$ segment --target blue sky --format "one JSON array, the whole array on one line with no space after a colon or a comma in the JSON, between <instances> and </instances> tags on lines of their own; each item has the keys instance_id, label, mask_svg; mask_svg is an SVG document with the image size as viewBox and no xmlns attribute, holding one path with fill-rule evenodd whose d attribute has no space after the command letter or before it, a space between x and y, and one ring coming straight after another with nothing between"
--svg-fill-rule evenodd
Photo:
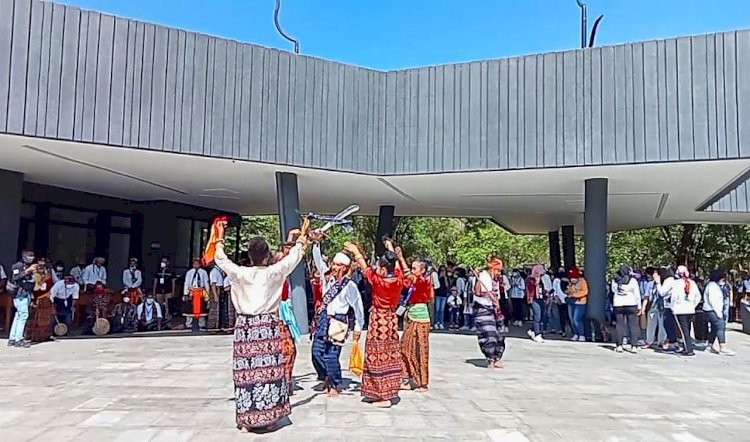
<instances>
[{"instance_id":1,"label":"blue sky","mask_svg":"<svg viewBox=\"0 0 750 442\"><path fill-rule=\"evenodd\" d=\"M394 69L452 62L495 58L579 47L580 40L579 9L573 0L282 0L281 22L286 31L299 39L302 53L310 55L378 69ZM750 0L588 0L589 27L600 13L605 15L597 36L597 46L608 44L737 29L750 28ZM268 46L291 50L291 46L277 34L273 24L274 0L66 0L70 4L137 19Z\"/></svg>"}]
</instances>

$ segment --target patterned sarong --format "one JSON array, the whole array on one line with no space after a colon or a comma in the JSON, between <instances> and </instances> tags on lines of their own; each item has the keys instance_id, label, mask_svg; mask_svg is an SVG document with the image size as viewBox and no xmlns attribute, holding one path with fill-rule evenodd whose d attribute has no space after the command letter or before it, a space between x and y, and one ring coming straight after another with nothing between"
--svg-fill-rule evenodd
<instances>
[{"instance_id":1,"label":"patterned sarong","mask_svg":"<svg viewBox=\"0 0 750 442\"><path fill-rule=\"evenodd\" d=\"M429 317L427 322L419 322L410 320L404 331L401 342L402 374L402 379L412 379L418 388L427 388L429 380L429 342L430 324Z\"/></svg>"},{"instance_id":2,"label":"patterned sarong","mask_svg":"<svg viewBox=\"0 0 750 442\"><path fill-rule=\"evenodd\" d=\"M501 361L505 348L505 335L499 332L503 325L503 318L497 314L496 310L478 303L474 304L475 325L477 329L480 349L489 362Z\"/></svg>"},{"instance_id":3,"label":"patterned sarong","mask_svg":"<svg viewBox=\"0 0 750 442\"><path fill-rule=\"evenodd\" d=\"M269 426L291 413L287 380L284 370L278 318L273 314L262 314L260 315L238 315L235 329L233 349L233 371L235 391L236 423L238 428L260 428Z\"/></svg>"},{"instance_id":4,"label":"patterned sarong","mask_svg":"<svg viewBox=\"0 0 750 442\"><path fill-rule=\"evenodd\" d=\"M373 307L370 311L369 323L365 346L365 355L362 386L361 391L363 396L369 399L380 401L390 400L398 397L401 380L401 364L400 345L398 333L398 319L393 311Z\"/></svg>"},{"instance_id":5,"label":"patterned sarong","mask_svg":"<svg viewBox=\"0 0 750 442\"><path fill-rule=\"evenodd\" d=\"M290 395L292 395L294 390L293 370L297 352L295 342L289 327L283 322L280 323L281 346L281 350L283 361L285 376L286 376Z\"/></svg>"},{"instance_id":6,"label":"patterned sarong","mask_svg":"<svg viewBox=\"0 0 750 442\"><path fill-rule=\"evenodd\" d=\"M212 296L209 303L209 309L207 325L207 329L210 331L226 331L232 329L234 322L233 308L229 294L221 288L217 302Z\"/></svg>"}]
</instances>

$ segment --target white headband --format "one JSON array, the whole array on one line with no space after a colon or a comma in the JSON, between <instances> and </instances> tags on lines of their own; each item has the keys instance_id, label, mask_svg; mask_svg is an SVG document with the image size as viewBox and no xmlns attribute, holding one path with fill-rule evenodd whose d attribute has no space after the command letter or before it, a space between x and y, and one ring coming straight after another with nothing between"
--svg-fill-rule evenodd
<instances>
[{"instance_id":1,"label":"white headband","mask_svg":"<svg viewBox=\"0 0 750 442\"><path fill-rule=\"evenodd\" d=\"M347 266L351 265L351 259L345 254L341 252L337 252L333 259L334 263L342 265Z\"/></svg>"}]
</instances>

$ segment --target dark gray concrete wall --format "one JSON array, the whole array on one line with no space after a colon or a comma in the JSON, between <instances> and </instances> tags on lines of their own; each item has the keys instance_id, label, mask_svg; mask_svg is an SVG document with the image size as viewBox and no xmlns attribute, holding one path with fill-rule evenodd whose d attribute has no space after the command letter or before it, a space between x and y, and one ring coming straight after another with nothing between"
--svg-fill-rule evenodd
<instances>
[{"instance_id":1,"label":"dark gray concrete wall","mask_svg":"<svg viewBox=\"0 0 750 442\"><path fill-rule=\"evenodd\" d=\"M23 176L19 173L0 170L0 263L4 268L9 277L10 275L10 268L12 264L18 260L17 251L22 199L24 183L23 182Z\"/></svg>"},{"instance_id":2,"label":"dark gray concrete wall","mask_svg":"<svg viewBox=\"0 0 750 442\"><path fill-rule=\"evenodd\" d=\"M380 72L188 32L35 0L0 0L0 132L209 156L385 175L476 170L493 170L750 157L750 82L742 80L750 77L750 32L742 31L389 72Z\"/></svg>"}]
</instances>

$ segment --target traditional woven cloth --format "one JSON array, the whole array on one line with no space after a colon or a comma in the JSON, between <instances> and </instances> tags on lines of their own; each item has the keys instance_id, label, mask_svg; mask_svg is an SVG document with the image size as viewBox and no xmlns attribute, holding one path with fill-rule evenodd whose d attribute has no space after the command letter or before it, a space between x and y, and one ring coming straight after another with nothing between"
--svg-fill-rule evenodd
<instances>
[{"instance_id":1,"label":"traditional woven cloth","mask_svg":"<svg viewBox=\"0 0 750 442\"><path fill-rule=\"evenodd\" d=\"M498 316L496 310L475 302L474 306L475 324L477 328L479 345L480 349L489 362L501 361L505 348L505 336L499 332L503 325L502 316Z\"/></svg>"},{"instance_id":2,"label":"traditional woven cloth","mask_svg":"<svg viewBox=\"0 0 750 442\"><path fill-rule=\"evenodd\" d=\"M430 322L418 322L410 320L403 334L401 342L401 354L403 363L402 376L403 379L412 379L418 388L426 388L429 381L429 344Z\"/></svg>"},{"instance_id":3,"label":"traditional woven cloth","mask_svg":"<svg viewBox=\"0 0 750 442\"><path fill-rule=\"evenodd\" d=\"M229 295L225 290L220 289L218 299L218 301L211 297L209 304L209 309L207 325L207 329L210 331L225 331L232 328L234 326L233 319L233 309Z\"/></svg>"},{"instance_id":4,"label":"traditional woven cloth","mask_svg":"<svg viewBox=\"0 0 750 442\"><path fill-rule=\"evenodd\" d=\"M284 370L288 385L290 395L292 395L294 390L293 370L297 352L295 342L289 327L282 321L280 324L281 346L281 350L283 361Z\"/></svg>"},{"instance_id":5,"label":"traditional woven cloth","mask_svg":"<svg viewBox=\"0 0 750 442\"><path fill-rule=\"evenodd\" d=\"M34 342L42 342L51 340L52 331L51 326L55 312L54 304L50 300L48 296L42 296L36 302L36 308L30 309L30 313L25 332L28 340Z\"/></svg>"},{"instance_id":6,"label":"traditional woven cloth","mask_svg":"<svg viewBox=\"0 0 750 442\"><path fill-rule=\"evenodd\" d=\"M289 398L289 389L284 369L279 321L274 314L262 314L258 315L238 315L235 329L233 349L233 373L235 390L236 422L238 428L260 428L269 426L291 413Z\"/></svg>"},{"instance_id":7,"label":"traditional woven cloth","mask_svg":"<svg viewBox=\"0 0 750 442\"><path fill-rule=\"evenodd\" d=\"M363 379L361 390L363 396L369 399L380 401L390 400L397 397L401 381L401 359L397 317L391 310L376 308L371 308L370 313L370 319L365 348L365 355Z\"/></svg>"}]
</instances>

